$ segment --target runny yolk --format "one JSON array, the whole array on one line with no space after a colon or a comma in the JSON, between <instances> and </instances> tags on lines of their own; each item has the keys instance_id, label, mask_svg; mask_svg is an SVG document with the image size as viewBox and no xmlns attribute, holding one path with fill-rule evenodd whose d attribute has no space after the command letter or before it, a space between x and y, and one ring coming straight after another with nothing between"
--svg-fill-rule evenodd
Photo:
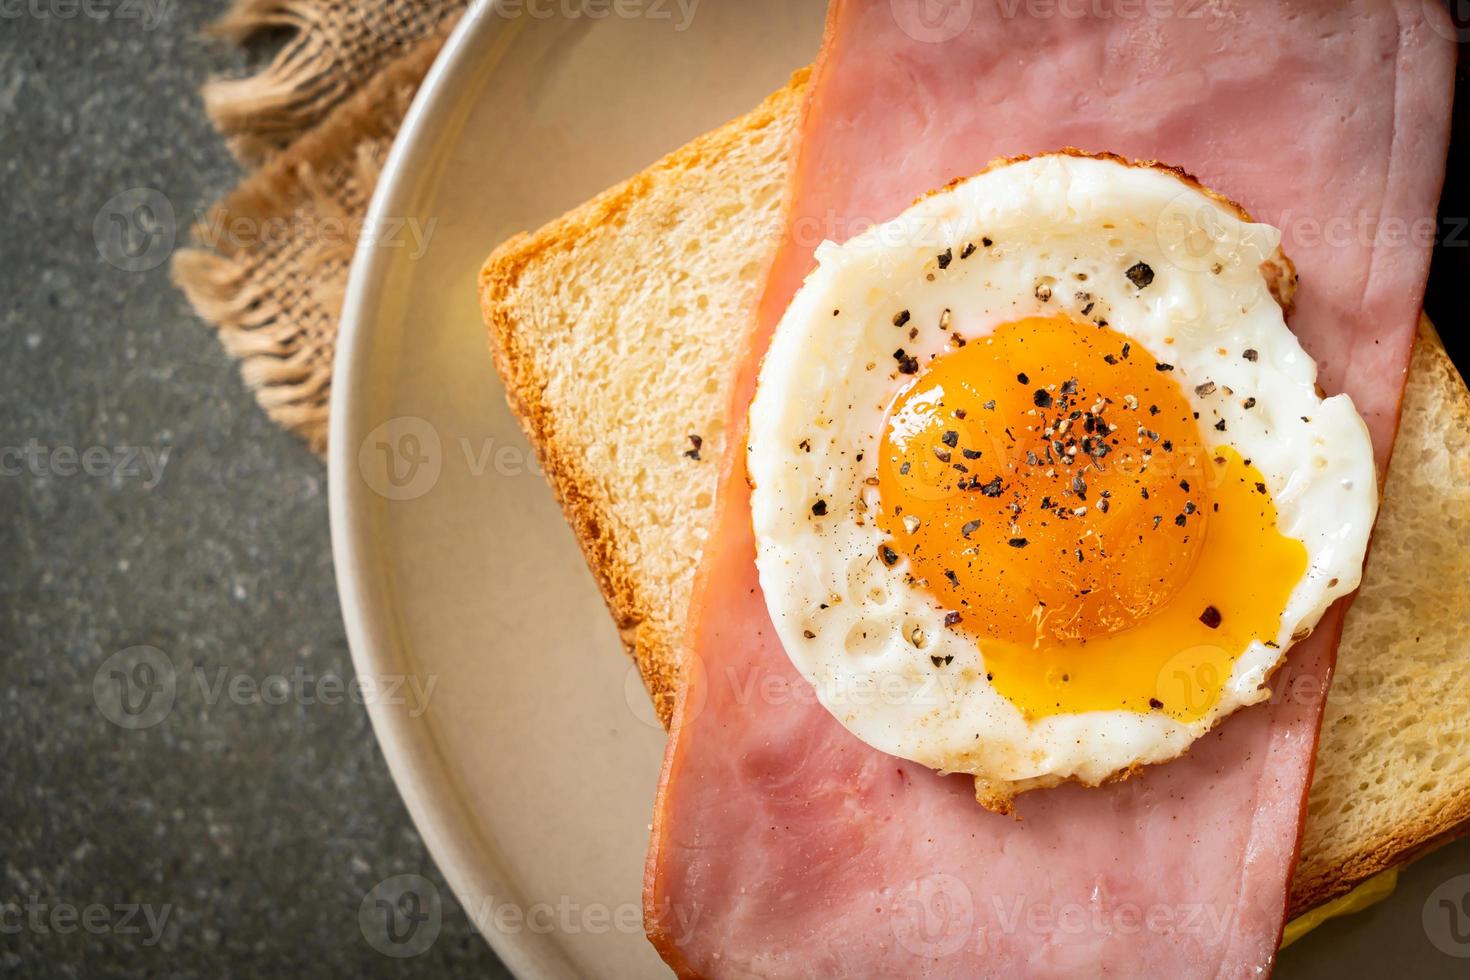
<instances>
[{"instance_id":1,"label":"runny yolk","mask_svg":"<svg viewBox=\"0 0 1470 980\"><path fill-rule=\"evenodd\" d=\"M933 361L890 406L879 453L880 524L895 552L908 557L911 578L950 612L946 623L978 637L989 681L1029 716L1112 709L1162 711L1182 721L1199 719L1215 705L1236 659L1252 641L1275 642L1288 597L1306 569L1306 549L1276 528L1276 510L1258 470L1227 445L1207 449L1205 432L1170 366L1110 328L1059 317L1016 320Z\"/></svg>"}]
</instances>

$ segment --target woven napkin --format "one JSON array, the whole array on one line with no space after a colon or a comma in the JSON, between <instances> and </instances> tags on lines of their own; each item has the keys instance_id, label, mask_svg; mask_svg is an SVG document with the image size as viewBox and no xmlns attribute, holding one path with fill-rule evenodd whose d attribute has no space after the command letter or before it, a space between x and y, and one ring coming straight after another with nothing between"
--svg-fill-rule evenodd
<instances>
[{"instance_id":1,"label":"woven napkin","mask_svg":"<svg viewBox=\"0 0 1470 980\"><path fill-rule=\"evenodd\" d=\"M208 115L250 174L192 230L193 246L175 255L172 276L200 317L212 325L270 418L302 436L318 453L325 449L333 354L349 266L381 168L415 92L468 0L236 0L227 14L209 28L211 34L241 45L263 39L285 38L273 60L250 77L212 79L202 90Z\"/></svg>"}]
</instances>

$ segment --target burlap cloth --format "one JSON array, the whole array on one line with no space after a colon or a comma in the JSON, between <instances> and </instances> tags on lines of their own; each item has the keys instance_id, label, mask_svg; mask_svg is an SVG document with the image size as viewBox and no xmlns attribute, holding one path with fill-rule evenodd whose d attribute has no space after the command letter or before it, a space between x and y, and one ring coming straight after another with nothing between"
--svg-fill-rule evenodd
<instances>
[{"instance_id":1,"label":"burlap cloth","mask_svg":"<svg viewBox=\"0 0 1470 980\"><path fill-rule=\"evenodd\" d=\"M267 414L320 451L325 448L332 364L339 316L351 259L381 166L417 88L468 0L238 0L209 31L238 44L281 35L285 42L267 66L250 77L211 80L202 91L209 116L251 174L193 229L194 246L174 258L173 277L201 318L213 325Z\"/></svg>"}]
</instances>

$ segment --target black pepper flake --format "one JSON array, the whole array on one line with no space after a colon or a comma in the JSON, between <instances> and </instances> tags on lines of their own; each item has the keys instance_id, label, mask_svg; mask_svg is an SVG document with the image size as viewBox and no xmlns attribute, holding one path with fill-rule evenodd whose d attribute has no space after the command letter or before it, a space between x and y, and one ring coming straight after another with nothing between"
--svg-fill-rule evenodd
<instances>
[{"instance_id":1,"label":"black pepper flake","mask_svg":"<svg viewBox=\"0 0 1470 980\"><path fill-rule=\"evenodd\" d=\"M1197 395L1202 397L1214 393L1216 389L1216 384L1212 381L1208 381L1196 386L1194 390Z\"/></svg>"},{"instance_id":2,"label":"black pepper flake","mask_svg":"<svg viewBox=\"0 0 1470 980\"><path fill-rule=\"evenodd\" d=\"M812 513L816 516L825 516L829 510L825 500L819 499L811 507Z\"/></svg>"},{"instance_id":3,"label":"black pepper flake","mask_svg":"<svg viewBox=\"0 0 1470 980\"><path fill-rule=\"evenodd\" d=\"M930 658L932 664L936 667L948 666L954 659L953 655L931 655Z\"/></svg>"},{"instance_id":4,"label":"black pepper flake","mask_svg":"<svg viewBox=\"0 0 1470 980\"><path fill-rule=\"evenodd\" d=\"M1267 493L1267 488L1265 482L1255 482L1255 488L1258 493L1265 494Z\"/></svg>"},{"instance_id":5,"label":"black pepper flake","mask_svg":"<svg viewBox=\"0 0 1470 980\"><path fill-rule=\"evenodd\" d=\"M937 257L938 267L942 270L947 269L953 259L952 250L947 248L944 252L940 253Z\"/></svg>"},{"instance_id":6,"label":"black pepper flake","mask_svg":"<svg viewBox=\"0 0 1470 980\"><path fill-rule=\"evenodd\" d=\"M817 635L812 630L808 629L803 631L803 636L808 639L813 639Z\"/></svg>"},{"instance_id":7,"label":"black pepper flake","mask_svg":"<svg viewBox=\"0 0 1470 980\"><path fill-rule=\"evenodd\" d=\"M1162 449L1166 452L1173 452L1173 445L1172 441L1167 439L1162 442Z\"/></svg>"},{"instance_id":8,"label":"black pepper flake","mask_svg":"<svg viewBox=\"0 0 1470 980\"><path fill-rule=\"evenodd\" d=\"M1060 389L1061 394L1066 395L1073 395L1077 393L1078 389L1078 382L1076 378L1072 378L1063 382Z\"/></svg>"},{"instance_id":9,"label":"black pepper flake","mask_svg":"<svg viewBox=\"0 0 1470 980\"><path fill-rule=\"evenodd\" d=\"M952 455L949 450L936 446L932 448L934 455L942 462L947 463L951 461Z\"/></svg>"},{"instance_id":10,"label":"black pepper flake","mask_svg":"<svg viewBox=\"0 0 1470 980\"><path fill-rule=\"evenodd\" d=\"M1018 373L1016 377L1019 383L1024 384L1028 384L1029 380L1028 376L1024 373Z\"/></svg>"},{"instance_id":11,"label":"black pepper flake","mask_svg":"<svg viewBox=\"0 0 1470 980\"><path fill-rule=\"evenodd\" d=\"M1248 361L1253 362L1258 361L1258 352L1254 349L1245 349L1242 354L1243 358Z\"/></svg>"},{"instance_id":12,"label":"black pepper flake","mask_svg":"<svg viewBox=\"0 0 1470 980\"><path fill-rule=\"evenodd\" d=\"M1146 500L1149 499L1149 493L1147 487L1141 487L1141 493L1142 499Z\"/></svg>"},{"instance_id":13,"label":"black pepper flake","mask_svg":"<svg viewBox=\"0 0 1470 980\"><path fill-rule=\"evenodd\" d=\"M992 411L996 410L997 401L993 400L989 400L983 404L982 408Z\"/></svg>"},{"instance_id":14,"label":"black pepper flake","mask_svg":"<svg viewBox=\"0 0 1470 980\"><path fill-rule=\"evenodd\" d=\"M1033 394L1033 403L1036 407L1043 408L1048 408L1052 407L1053 401L1051 394L1042 388L1037 388Z\"/></svg>"},{"instance_id":15,"label":"black pepper flake","mask_svg":"<svg viewBox=\"0 0 1470 980\"><path fill-rule=\"evenodd\" d=\"M917 373L918 367L918 362L917 358L907 354L903 348L899 348L894 351L893 357L898 363L900 373L908 375Z\"/></svg>"},{"instance_id":16,"label":"black pepper flake","mask_svg":"<svg viewBox=\"0 0 1470 980\"><path fill-rule=\"evenodd\" d=\"M970 520L961 527L961 533L963 538L968 539L972 533L980 527L980 520Z\"/></svg>"},{"instance_id":17,"label":"black pepper flake","mask_svg":"<svg viewBox=\"0 0 1470 980\"><path fill-rule=\"evenodd\" d=\"M965 409L961 408L956 408L953 413L953 414L956 419L963 420L967 417L967 413Z\"/></svg>"},{"instance_id":18,"label":"black pepper flake","mask_svg":"<svg viewBox=\"0 0 1470 980\"><path fill-rule=\"evenodd\" d=\"M897 313L893 318L893 324L897 327L901 327L908 323L911 315L909 309L904 309Z\"/></svg>"},{"instance_id":19,"label":"black pepper flake","mask_svg":"<svg viewBox=\"0 0 1470 980\"><path fill-rule=\"evenodd\" d=\"M701 436L696 434L690 434L688 438L692 448L684 452L683 455L696 461L700 460L700 450L704 441Z\"/></svg>"},{"instance_id":20,"label":"black pepper flake","mask_svg":"<svg viewBox=\"0 0 1470 980\"><path fill-rule=\"evenodd\" d=\"M1008 546L1015 548L1024 548L1028 546L1029 542L1026 538L1022 537L1008 539Z\"/></svg>"},{"instance_id":21,"label":"black pepper flake","mask_svg":"<svg viewBox=\"0 0 1470 980\"><path fill-rule=\"evenodd\" d=\"M1199 617L1200 622L1211 629L1216 629L1222 624L1222 616L1216 607L1211 605L1206 607Z\"/></svg>"},{"instance_id":22,"label":"black pepper flake","mask_svg":"<svg viewBox=\"0 0 1470 980\"><path fill-rule=\"evenodd\" d=\"M885 544L880 547L879 552L881 560L890 567L897 563L899 557L896 551L890 545Z\"/></svg>"},{"instance_id":23,"label":"black pepper flake","mask_svg":"<svg viewBox=\"0 0 1470 980\"><path fill-rule=\"evenodd\" d=\"M960 255L961 260L966 259L972 255L976 249L975 243L971 242L965 244L962 248Z\"/></svg>"},{"instance_id":24,"label":"black pepper flake","mask_svg":"<svg viewBox=\"0 0 1470 980\"><path fill-rule=\"evenodd\" d=\"M1158 710L1163 708L1163 702L1157 698L1150 698L1148 702L1151 709Z\"/></svg>"},{"instance_id":25,"label":"black pepper flake","mask_svg":"<svg viewBox=\"0 0 1470 980\"><path fill-rule=\"evenodd\" d=\"M1120 353L1125 360L1129 357L1131 349L1131 344L1126 342L1122 346Z\"/></svg>"},{"instance_id":26,"label":"black pepper flake","mask_svg":"<svg viewBox=\"0 0 1470 980\"><path fill-rule=\"evenodd\" d=\"M1257 403L1256 397L1249 397L1244 400L1242 404L1245 409L1252 409Z\"/></svg>"},{"instance_id":27,"label":"black pepper flake","mask_svg":"<svg viewBox=\"0 0 1470 980\"><path fill-rule=\"evenodd\" d=\"M956 611L950 611L945 614L944 623L945 627L951 627L960 623L962 618L960 613Z\"/></svg>"},{"instance_id":28,"label":"black pepper flake","mask_svg":"<svg viewBox=\"0 0 1470 980\"><path fill-rule=\"evenodd\" d=\"M1180 527L1185 527L1187 523L1187 519L1185 513L1181 513L1175 516L1174 523Z\"/></svg>"},{"instance_id":29,"label":"black pepper flake","mask_svg":"<svg viewBox=\"0 0 1470 980\"><path fill-rule=\"evenodd\" d=\"M1079 498L1085 500L1088 487L1083 477L1079 474L1074 477L1072 484L1072 490L1078 494Z\"/></svg>"},{"instance_id":30,"label":"black pepper flake","mask_svg":"<svg viewBox=\"0 0 1470 980\"><path fill-rule=\"evenodd\" d=\"M945 578L951 582L951 584L958 586L958 580L957 575L953 570L945 569L944 574Z\"/></svg>"},{"instance_id":31,"label":"black pepper flake","mask_svg":"<svg viewBox=\"0 0 1470 980\"><path fill-rule=\"evenodd\" d=\"M1097 506L1102 513L1107 513L1109 508L1108 499L1104 498L1098 501Z\"/></svg>"},{"instance_id":32,"label":"black pepper flake","mask_svg":"<svg viewBox=\"0 0 1470 980\"><path fill-rule=\"evenodd\" d=\"M998 498L1003 492L1002 482L1000 477L996 475L991 481L979 486L979 490L984 496L992 498Z\"/></svg>"},{"instance_id":33,"label":"black pepper flake","mask_svg":"<svg viewBox=\"0 0 1470 980\"><path fill-rule=\"evenodd\" d=\"M965 448L961 450L962 456L967 459L971 460L978 459L983 455L982 451Z\"/></svg>"},{"instance_id":34,"label":"black pepper flake","mask_svg":"<svg viewBox=\"0 0 1470 980\"><path fill-rule=\"evenodd\" d=\"M908 475L911 468L910 462L906 461L901 464L899 469L900 475Z\"/></svg>"},{"instance_id":35,"label":"black pepper flake","mask_svg":"<svg viewBox=\"0 0 1470 980\"><path fill-rule=\"evenodd\" d=\"M1174 365L1164 362L1158 362L1155 366L1156 371L1161 372L1174 371Z\"/></svg>"},{"instance_id":36,"label":"black pepper flake","mask_svg":"<svg viewBox=\"0 0 1470 980\"><path fill-rule=\"evenodd\" d=\"M990 248L993 244L993 240L987 237L982 237L981 243L983 247Z\"/></svg>"},{"instance_id":37,"label":"black pepper flake","mask_svg":"<svg viewBox=\"0 0 1470 980\"><path fill-rule=\"evenodd\" d=\"M1178 484L1181 489L1187 493L1190 491L1190 485L1187 480L1181 479Z\"/></svg>"},{"instance_id":38,"label":"black pepper flake","mask_svg":"<svg viewBox=\"0 0 1470 980\"><path fill-rule=\"evenodd\" d=\"M957 445L958 437L957 431L953 430L947 430L941 435L941 440L944 445L952 448Z\"/></svg>"},{"instance_id":39,"label":"black pepper flake","mask_svg":"<svg viewBox=\"0 0 1470 980\"><path fill-rule=\"evenodd\" d=\"M1226 431L1226 422L1224 418L1220 418L1214 425L1215 430L1220 431Z\"/></svg>"},{"instance_id":40,"label":"black pepper flake","mask_svg":"<svg viewBox=\"0 0 1470 980\"><path fill-rule=\"evenodd\" d=\"M1126 270L1125 275L1137 288L1142 289L1150 285L1154 279L1154 272L1150 266L1141 261Z\"/></svg>"},{"instance_id":41,"label":"black pepper flake","mask_svg":"<svg viewBox=\"0 0 1470 980\"><path fill-rule=\"evenodd\" d=\"M1110 353L1104 356L1104 361L1111 366L1118 364L1118 358Z\"/></svg>"},{"instance_id":42,"label":"black pepper flake","mask_svg":"<svg viewBox=\"0 0 1470 980\"><path fill-rule=\"evenodd\" d=\"M1157 530L1161 524L1162 520L1162 515L1155 515L1153 519L1153 529Z\"/></svg>"}]
</instances>

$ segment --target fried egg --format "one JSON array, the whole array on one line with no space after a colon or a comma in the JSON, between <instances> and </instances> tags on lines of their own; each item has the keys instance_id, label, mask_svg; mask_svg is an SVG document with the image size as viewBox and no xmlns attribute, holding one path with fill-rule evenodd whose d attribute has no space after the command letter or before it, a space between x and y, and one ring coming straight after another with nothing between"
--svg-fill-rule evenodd
<instances>
[{"instance_id":1,"label":"fried egg","mask_svg":"<svg viewBox=\"0 0 1470 980\"><path fill-rule=\"evenodd\" d=\"M1270 697L1268 678L1335 600L1356 589L1379 498L1370 435L1348 396L1321 397L1314 365L1284 321L1295 273L1279 249L1280 234L1177 170L1070 152L1007 162L927 196L900 216L839 245L829 241L774 332L750 410L746 459L760 584L783 648L829 712L866 744L946 773L973 774L981 802L1004 811L1015 793L1074 779L1091 785L1175 757L1232 712Z\"/></svg>"}]
</instances>

